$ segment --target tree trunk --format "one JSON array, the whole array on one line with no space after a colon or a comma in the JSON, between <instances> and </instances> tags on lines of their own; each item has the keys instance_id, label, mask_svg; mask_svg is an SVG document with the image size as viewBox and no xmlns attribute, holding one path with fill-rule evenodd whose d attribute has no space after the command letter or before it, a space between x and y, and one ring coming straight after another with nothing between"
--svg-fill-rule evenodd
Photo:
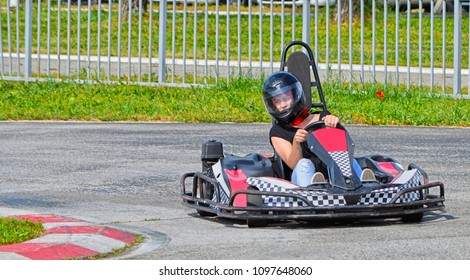
<instances>
[{"instance_id":1,"label":"tree trunk","mask_svg":"<svg viewBox=\"0 0 470 280\"><path fill-rule=\"evenodd\" d=\"M341 2L341 6L336 5L337 8L335 9L334 20L336 22L338 22L338 15L341 15L341 23L343 23L349 21L349 11L350 9L349 4L349 0L342 0ZM360 8L360 1L354 0L353 0L351 9L352 9L352 15L353 19L359 14Z\"/></svg>"},{"instance_id":2,"label":"tree trunk","mask_svg":"<svg viewBox=\"0 0 470 280\"><path fill-rule=\"evenodd\" d=\"M147 7L149 3L149 0L130 0L124 0L122 4L121 10L124 17L127 17L129 12L129 6L131 5L132 14L133 13L138 13L139 11L139 7L140 1L142 2L142 13L148 12L147 11Z\"/></svg>"}]
</instances>

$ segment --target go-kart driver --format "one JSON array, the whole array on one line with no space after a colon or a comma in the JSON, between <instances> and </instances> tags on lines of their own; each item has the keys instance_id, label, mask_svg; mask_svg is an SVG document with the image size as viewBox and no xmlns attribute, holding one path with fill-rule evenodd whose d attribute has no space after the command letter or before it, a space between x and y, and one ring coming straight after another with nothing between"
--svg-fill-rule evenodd
<instances>
[{"instance_id":1,"label":"go-kart driver","mask_svg":"<svg viewBox=\"0 0 470 280\"><path fill-rule=\"evenodd\" d=\"M273 74L267 78L263 86L263 101L268 112L276 121L272 127L269 134L271 144L276 152L282 160L292 171L291 181L296 184L304 187L309 185L313 182L324 182L325 180L323 173L327 173L320 161L309 149L306 141L309 134L304 128L309 124L323 119L326 127L334 128L339 122L339 118L333 115L328 110L311 114L305 106L306 102L306 98L300 82L294 75L288 72L280 71ZM358 175L361 174L361 167L354 161L354 167Z\"/></svg>"}]
</instances>

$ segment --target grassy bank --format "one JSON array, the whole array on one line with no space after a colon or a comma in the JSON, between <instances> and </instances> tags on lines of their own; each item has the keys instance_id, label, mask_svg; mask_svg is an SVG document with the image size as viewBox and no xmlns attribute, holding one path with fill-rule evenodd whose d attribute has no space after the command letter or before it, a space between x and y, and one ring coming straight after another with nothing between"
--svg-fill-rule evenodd
<instances>
[{"instance_id":1,"label":"grassy bank","mask_svg":"<svg viewBox=\"0 0 470 280\"><path fill-rule=\"evenodd\" d=\"M228 84L205 88L201 87L184 88L170 87L150 87L127 85L115 85L103 84L85 85L74 83L57 82L29 83L0 81L0 120L58 120L113 121L166 121L189 122L270 122L270 116L266 113L261 98L262 80L239 79ZM324 84L323 86L329 110L340 117L344 123L353 124L387 125L470 126L470 100L424 95L417 91L394 88L385 89L378 86L369 85L362 90L347 90ZM383 91L383 99L376 94Z\"/></svg>"},{"instance_id":2,"label":"grassy bank","mask_svg":"<svg viewBox=\"0 0 470 280\"><path fill-rule=\"evenodd\" d=\"M20 219L22 220L0 217L0 245L19 243L41 236L44 230L44 228L41 223L34 223L29 220L25 219Z\"/></svg>"}]
</instances>

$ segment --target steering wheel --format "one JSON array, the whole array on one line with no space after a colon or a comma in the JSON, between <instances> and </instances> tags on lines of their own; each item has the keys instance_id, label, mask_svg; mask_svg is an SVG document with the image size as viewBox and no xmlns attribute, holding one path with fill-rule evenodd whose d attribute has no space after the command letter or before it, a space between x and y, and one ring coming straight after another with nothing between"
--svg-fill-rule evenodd
<instances>
[{"instance_id":1,"label":"steering wheel","mask_svg":"<svg viewBox=\"0 0 470 280\"><path fill-rule=\"evenodd\" d=\"M326 126L324 121L322 120L318 120L320 121L317 121L310 123L304 127L305 130L309 132L310 132L317 129L321 128L325 128Z\"/></svg>"}]
</instances>

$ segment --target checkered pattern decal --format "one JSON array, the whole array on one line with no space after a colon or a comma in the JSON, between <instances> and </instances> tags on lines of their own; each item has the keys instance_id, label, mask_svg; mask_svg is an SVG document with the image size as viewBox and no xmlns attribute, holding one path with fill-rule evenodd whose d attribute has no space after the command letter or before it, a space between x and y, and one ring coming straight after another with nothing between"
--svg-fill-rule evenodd
<instances>
[{"instance_id":1,"label":"checkered pattern decal","mask_svg":"<svg viewBox=\"0 0 470 280\"><path fill-rule=\"evenodd\" d=\"M249 184L256 187L261 191L277 193L285 193L299 195L304 197L315 206L341 206L346 205L346 201L342 195L334 195L319 191L312 191L301 188L289 189L264 180L260 178L249 177L246 181ZM263 196L264 205L272 207L295 207L308 206L306 203L299 199L294 197L282 196Z\"/></svg>"},{"instance_id":2,"label":"checkered pattern decal","mask_svg":"<svg viewBox=\"0 0 470 280\"><path fill-rule=\"evenodd\" d=\"M399 203L403 203L415 201L420 199L420 194L418 191L414 191L414 192L407 193L400 198L397 202ZM401 187L404 188L409 188L414 187L420 185L420 175L419 170L408 182Z\"/></svg>"},{"instance_id":3,"label":"checkered pattern decal","mask_svg":"<svg viewBox=\"0 0 470 280\"><path fill-rule=\"evenodd\" d=\"M352 175L352 171L349 157L349 153L346 151L341 151L339 152L329 152L329 154L333 159L340 169L343 175L344 176L351 177Z\"/></svg>"},{"instance_id":4,"label":"checkered pattern decal","mask_svg":"<svg viewBox=\"0 0 470 280\"><path fill-rule=\"evenodd\" d=\"M220 188L215 188L212 198L212 200L217 202L218 194L220 191L220 203L223 205L228 205L229 201L229 199L226 193ZM216 209L218 209L219 208L213 205L209 205L209 207Z\"/></svg>"},{"instance_id":5,"label":"checkered pattern decal","mask_svg":"<svg viewBox=\"0 0 470 280\"><path fill-rule=\"evenodd\" d=\"M416 186L420 184L419 180L421 175L417 171L414 176L405 184L399 186L375 190L361 197L360 202L359 200L358 205L388 204L398 193L399 191ZM409 202L416 201L420 199L420 193L417 191L414 192L406 193L395 202L398 203L404 203Z\"/></svg>"},{"instance_id":6,"label":"checkered pattern decal","mask_svg":"<svg viewBox=\"0 0 470 280\"><path fill-rule=\"evenodd\" d=\"M393 187L391 188L387 188L375 190L370 193L363 195L358 203L358 205L382 204L388 204L399 191L401 187Z\"/></svg>"},{"instance_id":7,"label":"checkered pattern decal","mask_svg":"<svg viewBox=\"0 0 470 280\"><path fill-rule=\"evenodd\" d=\"M277 178L249 177L246 181L249 185L257 187L260 191L276 193L282 193L298 195L303 197L317 207L326 206L345 206L346 202L343 195L337 195L318 190L308 190L307 188L295 187L296 185ZM363 195L357 205L365 205L388 204L402 190L420 185L420 173L416 172L409 181L404 184L382 189L375 190L367 194ZM262 195L264 205L271 207L299 207L308 206L305 202L295 197L276 195ZM396 201L396 203L405 203L420 200L421 196L419 190L405 194ZM217 196L220 191L220 203L227 205L230 197L220 188L216 188L212 199L217 202ZM214 205L209 207L217 208Z\"/></svg>"}]
</instances>

